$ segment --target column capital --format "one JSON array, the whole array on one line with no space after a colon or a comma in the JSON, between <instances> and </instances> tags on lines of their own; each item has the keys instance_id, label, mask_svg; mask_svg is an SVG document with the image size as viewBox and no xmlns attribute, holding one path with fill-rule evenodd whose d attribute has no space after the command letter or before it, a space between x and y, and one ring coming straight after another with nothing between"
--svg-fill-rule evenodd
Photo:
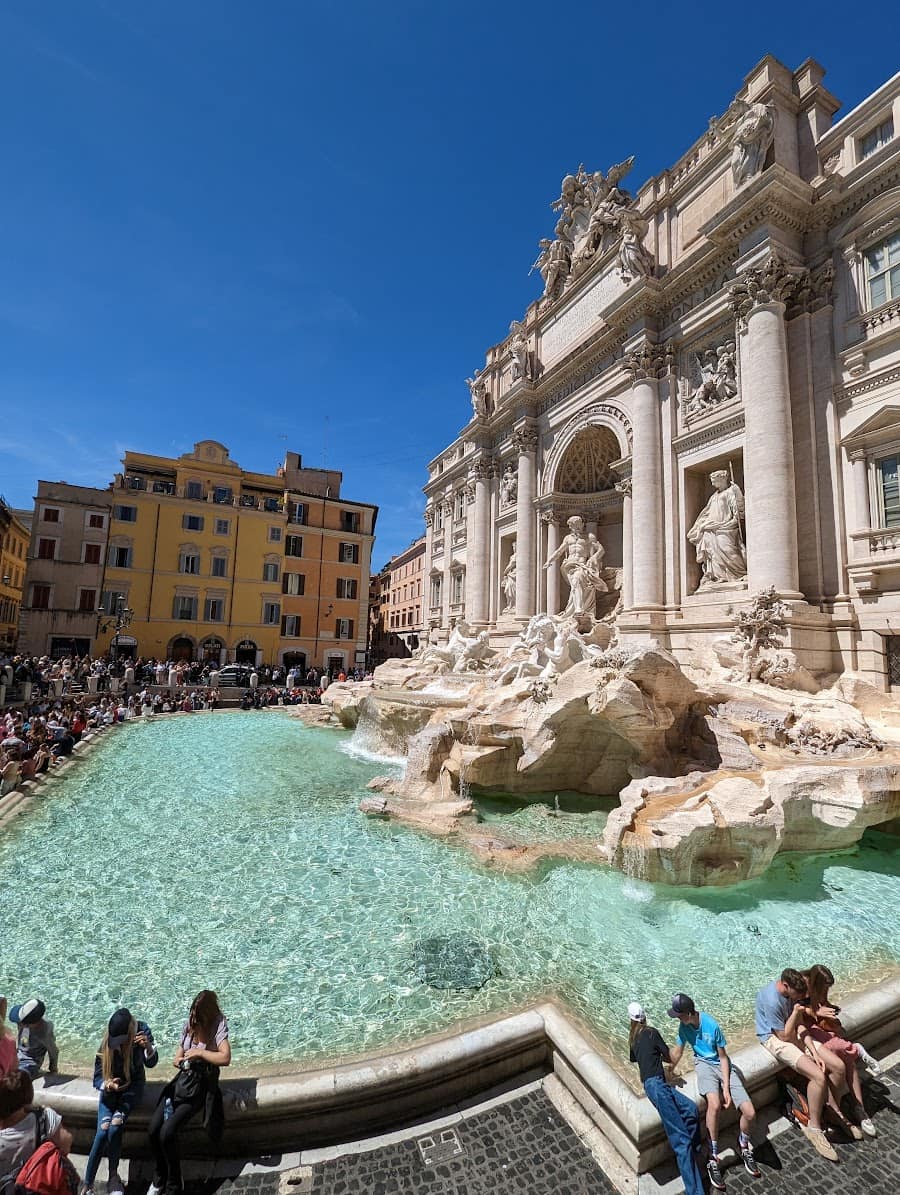
<instances>
[{"instance_id":1,"label":"column capital","mask_svg":"<svg viewBox=\"0 0 900 1195\"><path fill-rule=\"evenodd\" d=\"M632 491L632 481L631 477L626 477L615 483L614 489L624 497L631 497Z\"/></svg>"},{"instance_id":2,"label":"column capital","mask_svg":"<svg viewBox=\"0 0 900 1195\"><path fill-rule=\"evenodd\" d=\"M494 475L495 469L495 463L492 457L488 455L484 455L475 459L469 467L468 476L468 480L473 483L482 480L489 480Z\"/></svg>"},{"instance_id":3,"label":"column capital","mask_svg":"<svg viewBox=\"0 0 900 1195\"><path fill-rule=\"evenodd\" d=\"M867 458L867 454L865 448L848 449L848 459L852 462L866 462Z\"/></svg>"},{"instance_id":4,"label":"column capital","mask_svg":"<svg viewBox=\"0 0 900 1195\"><path fill-rule=\"evenodd\" d=\"M467 505L470 505L474 503L476 495L475 479L469 478L463 488L463 492L465 493Z\"/></svg>"},{"instance_id":5,"label":"column capital","mask_svg":"<svg viewBox=\"0 0 900 1195\"><path fill-rule=\"evenodd\" d=\"M529 454L535 452L538 444L538 433L534 428L527 426L515 430L511 438L511 442L515 451L519 454Z\"/></svg>"},{"instance_id":6,"label":"column capital","mask_svg":"<svg viewBox=\"0 0 900 1195\"><path fill-rule=\"evenodd\" d=\"M426 506L424 513L424 520L426 527L430 528L433 526L434 516L434 511L432 506Z\"/></svg>"},{"instance_id":7,"label":"column capital","mask_svg":"<svg viewBox=\"0 0 900 1195\"><path fill-rule=\"evenodd\" d=\"M541 511L540 518L543 524L548 526L552 524L558 524L559 520L559 517L555 511L551 509L546 509Z\"/></svg>"},{"instance_id":8,"label":"column capital","mask_svg":"<svg viewBox=\"0 0 900 1195\"><path fill-rule=\"evenodd\" d=\"M829 261L812 280L808 268L787 264L779 254L772 251L762 265L746 270L730 288L732 307L739 327L744 328L750 315L759 308L776 304L782 304L789 319L805 311L809 311L830 302L833 279L833 268Z\"/></svg>"},{"instance_id":9,"label":"column capital","mask_svg":"<svg viewBox=\"0 0 900 1195\"><path fill-rule=\"evenodd\" d=\"M640 381L655 380L664 376L674 364L675 356L674 346L669 341L662 345L658 345L645 341L641 347L627 355L625 359L625 368L631 373L633 385Z\"/></svg>"}]
</instances>

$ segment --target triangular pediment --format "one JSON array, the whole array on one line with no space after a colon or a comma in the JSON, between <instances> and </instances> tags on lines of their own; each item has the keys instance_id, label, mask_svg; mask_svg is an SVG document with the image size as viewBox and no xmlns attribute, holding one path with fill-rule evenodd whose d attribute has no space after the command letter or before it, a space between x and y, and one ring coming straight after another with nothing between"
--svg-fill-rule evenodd
<instances>
[{"instance_id":1,"label":"triangular pediment","mask_svg":"<svg viewBox=\"0 0 900 1195\"><path fill-rule=\"evenodd\" d=\"M841 444L848 450L868 447L900 434L900 406L894 404L882 407L842 439Z\"/></svg>"}]
</instances>

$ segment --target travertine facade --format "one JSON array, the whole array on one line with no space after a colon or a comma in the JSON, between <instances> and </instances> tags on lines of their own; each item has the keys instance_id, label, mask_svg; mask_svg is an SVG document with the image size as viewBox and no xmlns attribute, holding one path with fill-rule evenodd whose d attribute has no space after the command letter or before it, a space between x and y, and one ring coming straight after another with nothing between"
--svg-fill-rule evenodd
<instances>
[{"instance_id":1,"label":"travertine facade","mask_svg":"<svg viewBox=\"0 0 900 1195\"><path fill-rule=\"evenodd\" d=\"M788 605L786 646L814 673L854 672L883 689L900 681L900 138L900 73L836 124L837 100L823 87L823 68L810 60L793 72L768 56L748 76L736 100L673 167L631 195L622 185L632 159L591 175L581 168L562 182L554 238L544 238L537 261L545 291L469 380L473 416L458 437L428 465L425 618L441 637L461 618L498 636L517 631L532 614L571 606L569 556L559 551L574 515L584 519L581 542L595 594L597 616L615 618L621 637L657 639L683 661L700 658L752 594L772 586Z\"/></svg>"}]
</instances>

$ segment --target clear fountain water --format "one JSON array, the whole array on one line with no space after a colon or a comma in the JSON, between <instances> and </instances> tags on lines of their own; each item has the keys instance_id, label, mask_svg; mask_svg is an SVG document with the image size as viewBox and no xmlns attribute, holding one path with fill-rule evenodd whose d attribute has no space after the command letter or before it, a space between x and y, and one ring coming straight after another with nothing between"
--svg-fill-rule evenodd
<instances>
[{"instance_id":1,"label":"clear fountain water","mask_svg":"<svg viewBox=\"0 0 900 1195\"><path fill-rule=\"evenodd\" d=\"M0 899L5 909L0 991L16 1000L39 994L57 1026L65 1064L88 1062L111 1009L123 1002L148 1020L163 1043L172 1043L193 993L205 986L217 988L232 1026L236 1061L243 1065L342 1056L399 1043L557 991L619 1049L627 1000L640 997L657 1018L675 990L686 990L719 1014L728 1031L747 1029L754 990L783 966L827 962L845 984L871 982L900 965L900 852L895 839L869 833L859 851L830 857L779 859L763 881L728 890L671 890L650 887L602 866L550 863L529 877L482 869L463 848L358 813L366 781L385 765L347 755L348 734L306 727L275 712L177 717L123 727L67 776L53 779L42 797L0 837ZM490 950L498 972L478 990L442 991L421 983L413 949L422 939L455 934L473 935ZM582 814L563 793L560 818L548 818L531 805L482 804L492 823L519 822L527 837L553 833ZM602 830L603 812L583 813L591 833Z\"/></svg>"}]
</instances>

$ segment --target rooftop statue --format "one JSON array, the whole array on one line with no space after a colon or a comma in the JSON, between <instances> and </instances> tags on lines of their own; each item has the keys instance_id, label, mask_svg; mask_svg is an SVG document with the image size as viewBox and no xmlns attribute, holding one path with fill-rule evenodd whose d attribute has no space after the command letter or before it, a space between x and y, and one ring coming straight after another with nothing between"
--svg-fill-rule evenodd
<instances>
[{"instance_id":1,"label":"rooftop statue","mask_svg":"<svg viewBox=\"0 0 900 1195\"><path fill-rule=\"evenodd\" d=\"M510 325L510 351L512 358L512 382L522 379L531 380L530 356L524 323L514 320Z\"/></svg>"},{"instance_id":2,"label":"rooftop statue","mask_svg":"<svg viewBox=\"0 0 900 1195\"><path fill-rule=\"evenodd\" d=\"M720 120L714 123L718 132L730 136L732 147L731 163L733 182L736 189L762 171L766 155L774 139L776 109L772 105L735 99Z\"/></svg>"},{"instance_id":3,"label":"rooftop statue","mask_svg":"<svg viewBox=\"0 0 900 1195\"><path fill-rule=\"evenodd\" d=\"M634 157L610 167L606 175L601 171L587 173L581 164L577 173L565 176L561 184L560 196L550 207L559 214L555 240L544 238L540 243L542 252L532 268L540 269L545 284L544 299L553 300L586 268L594 257L617 244L620 276L626 281L651 275L654 267L654 258L642 243L650 225L636 208L633 196L618 184L632 168Z\"/></svg>"},{"instance_id":4,"label":"rooftop statue","mask_svg":"<svg viewBox=\"0 0 900 1195\"><path fill-rule=\"evenodd\" d=\"M489 416L493 411L493 403L487 385L487 381L482 371L476 369L473 377L465 379L469 387L473 410L474 414L478 417Z\"/></svg>"}]
</instances>

